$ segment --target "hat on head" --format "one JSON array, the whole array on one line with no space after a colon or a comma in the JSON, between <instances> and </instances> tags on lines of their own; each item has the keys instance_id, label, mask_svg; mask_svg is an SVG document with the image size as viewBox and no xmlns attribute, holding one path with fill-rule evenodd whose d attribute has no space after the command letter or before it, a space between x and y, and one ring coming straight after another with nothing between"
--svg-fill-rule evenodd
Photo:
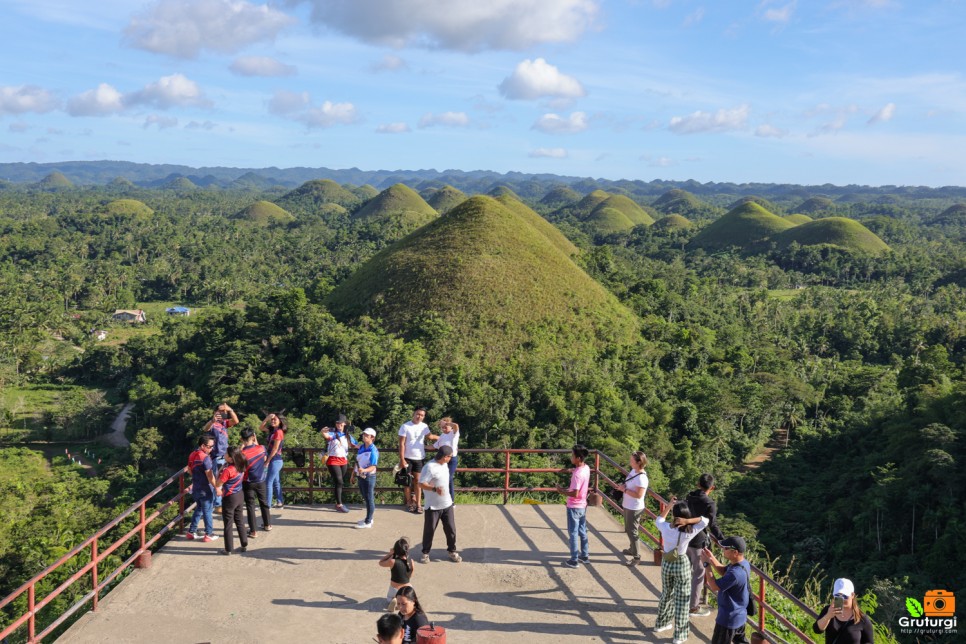
<instances>
[{"instance_id":1,"label":"hat on head","mask_svg":"<svg viewBox=\"0 0 966 644\"><path fill-rule=\"evenodd\" d=\"M340 413L337 418L335 422L336 423L347 423L347 419L345 415L345 414Z\"/></svg>"},{"instance_id":2,"label":"hat on head","mask_svg":"<svg viewBox=\"0 0 966 644\"><path fill-rule=\"evenodd\" d=\"M840 578L835 580L833 587L833 595L841 595L848 597L854 594L855 590L853 582L851 580L844 578Z\"/></svg>"},{"instance_id":3,"label":"hat on head","mask_svg":"<svg viewBox=\"0 0 966 644\"><path fill-rule=\"evenodd\" d=\"M447 456L451 456L453 452L452 448L448 445L443 445L438 448L435 456L435 460L440 460Z\"/></svg>"},{"instance_id":4,"label":"hat on head","mask_svg":"<svg viewBox=\"0 0 966 644\"><path fill-rule=\"evenodd\" d=\"M720 541L719 544L722 548L732 548L740 553L744 554L747 548L745 540L741 537L735 536L731 536Z\"/></svg>"},{"instance_id":5,"label":"hat on head","mask_svg":"<svg viewBox=\"0 0 966 644\"><path fill-rule=\"evenodd\" d=\"M368 427L363 430L362 434L367 435L373 436L374 437L376 436L376 432L373 428L369 427Z\"/></svg>"}]
</instances>

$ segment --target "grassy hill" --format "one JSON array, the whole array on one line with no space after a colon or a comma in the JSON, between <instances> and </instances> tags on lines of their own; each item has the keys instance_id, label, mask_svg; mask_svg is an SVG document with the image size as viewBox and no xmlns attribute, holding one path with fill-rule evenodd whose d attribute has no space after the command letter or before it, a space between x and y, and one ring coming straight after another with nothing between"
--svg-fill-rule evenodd
<instances>
[{"instance_id":1,"label":"grassy hill","mask_svg":"<svg viewBox=\"0 0 966 644\"><path fill-rule=\"evenodd\" d=\"M822 196L815 196L804 201L796 207L791 210L796 213L801 213L810 215L826 211L835 209L835 202L830 198Z\"/></svg>"},{"instance_id":2,"label":"grassy hill","mask_svg":"<svg viewBox=\"0 0 966 644\"><path fill-rule=\"evenodd\" d=\"M540 203L552 208L558 208L576 203L581 199L581 194L566 186L557 186L550 190L541 198Z\"/></svg>"},{"instance_id":3,"label":"grassy hill","mask_svg":"<svg viewBox=\"0 0 966 644\"><path fill-rule=\"evenodd\" d=\"M579 219L585 218L599 205L612 195L602 190L594 190L586 195L570 208L571 212Z\"/></svg>"},{"instance_id":4,"label":"grassy hill","mask_svg":"<svg viewBox=\"0 0 966 644\"><path fill-rule=\"evenodd\" d=\"M512 211L542 234L559 250L569 257L579 253L579 249L555 226L537 213L521 201L505 194L495 199L502 205Z\"/></svg>"},{"instance_id":5,"label":"grassy hill","mask_svg":"<svg viewBox=\"0 0 966 644\"><path fill-rule=\"evenodd\" d=\"M797 226L814 220L806 214L795 213L797 214L792 214L783 216L782 219L791 223Z\"/></svg>"},{"instance_id":6,"label":"grassy hill","mask_svg":"<svg viewBox=\"0 0 966 644\"><path fill-rule=\"evenodd\" d=\"M74 185L65 175L58 171L54 171L47 175L36 184L35 187L42 190L59 190L72 188Z\"/></svg>"},{"instance_id":7,"label":"grassy hill","mask_svg":"<svg viewBox=\"0 0 966 644\"><path fill-rule=\"evenodd\" d=\"M663 214L675 214L688 215L694 212L709 207L707 204L691 193L681 189L673 189L666 192L651 204L654 209Z\"/></svg>"},{"instance_id":8,"label":"grassy hill","mask_svg":"<svg viewBox=\"0 0 966 644\"><path fill-rule=\"evenodd\" d=\"M487 192L487 195L496 198L504 196L509 196L518 201L523 202L522 198L513 190L509 187L505 185L497 185Z\"/></svg>"},{"instance_id":9,"label":"grassy hill","mask_svg":"<svg viewBox=\"0 0 966 644\"><path fill-rule=\"evenodd\" d=\"M389 187L367 202L351 216L353 220L363 222L382 222L391 223L398 231L394 234L397 238L434 220L440 215L413 190L404 184L399 183Z\"/></svg>"},{"instance_id":10,"label":"grassy hill","mask_svg":"<svg viewBox=\"0 0 966 644\"><path fill-rule=\"evenodd\" d=\"M351 192L357 196L363 202L373 198L379 194L379 190L368 183L364 185L352 188Z\"/></svg>"},{"instance_id":11,"label":"grassy hill","mask_svg":"<svg viewBox=\"0 0 966 644\"><path fill-rule=\"evenodd\" d=\"M773 238L781 249L796 241L801 246L827 245L857 253L879 255L889 250L889 246L867 228L857 221L842 217L829 217L805 223L780 233Z\"/></svg>"},{"instance_id":12,"label":"grassy hill","mask_svg":"<svg viewBox=\"0 0 966 644\"><path fill-rule=\"evenodd\" d=\"M657 220L654 224L654 228L660 230L685 230L689 229L693 226L692 222L685 217L678 214L672 214Z\"/></svg>"},{"instance_id":13,"label":"grassy hill","mask_svg":"<svg viewBox=\"0 0 966 644\"><path fill-rule=\"evenodd\" d=\"M266 226L272 224L286 224L295 221L295 217L287 211L275 204L264 200L259 200L232 216L233 219L239 220L262 226Z\"/></svg>"},{"instance_id":14,"label":"grassy hill","mask_svg":"<svg viewBox=\"0 0 966 644\"><path fill-rule=\"evenodd\" d=\"M317 214L322 204L336 204L347 210L351 210L358 206L362 201L359 197L332 180L312 180L287 193L275 202L278 206L292 213Z\"/></svg>"},{"instance_id":15,"label":"grassy hill","mask_svg":"<svg viewBox=\"0 0 966 644\"><path fill-rule=\"evenodd\" d=\"M177 177L159 187L162 189L182 192L198 190L200 188L189 179L185 177Z\"/></svg>"},{"instance_id":16,"label":"grassy hill","mask_svg":"<svg viewBox=\"0 0 966 644\"><path fill-rule=\"evenodd\" d=\"M633 315L577 265L519 212L490 197L478 196L468 200L445 216L423 227L373 257L331 293L326 304L337 318L345 320L368 316L382 319L388 328L411 337L426 337L429 342L460 352L482 355L491 361L541 355L585 354L588 347L630 342L636 335L637 323ZM430 317L437 317L437 323L427 324Z\"/></svg>"},{"instance_id":17,"label":"grassy hill","mask_svg":"<svg viewBox=\"0 0 966 644\"><path fill-rule=\"evenodd\" d=\"M594 210L585 222L596 234L606 235L630 230L636 225L624 213L617 209L612 207L603 207L603 204Z\"/></svg>"},{"instance_id":18,"label":"grassy hill","mask_svg":"<svg viewBox=\"0 0 966 644\"><path fill-rule=\"evenodd\" d=\"M125 218L147 218L154 214L153 210L141 201L133 199L119 199L110 202L104 206L104 214L111 216Z\"/></svg>"},{"instance_id":19,"label":"grassy hill","mask_svg":"<svg viewBox=\"0 0 966 644\"><path fill-rule=\"evenodd\" d=\"M467 199L467 195L461 191L448 185L442 187L434 190L425 197L429 205L441 214L445 214Z\"/></svg>"},{"instance_id":20,"label":"grassy hill","mask_svg":"<svg viewBox=\"0 0 966 644\"><path fill-rule=\"evenodd\" d=\"M594 208L594 210L609 208L614 209L622 213L631 221L633 225L650 225L654 223L654 219L638 204L629 198L623 195L610 195L603 201Z\"/></svg>"},{"instance_id":21,"label":"grassy hill","mask_svg":"<svg viewBox=\"0 0 966 644\"><path fill-rule=\"evenodd\" d=\"M795 225L771 213L752 200L733 209L701 230L688 244L688 248L701 248L712 251L733 247L746 249L754 244L794 226Z\"/></svg>"},{"instance_id":22,"label":"grassy hill","mask_svg":"<svg viewBox=\"0 0 966 644\"><path fill-rule=\"evenodd\" d=\"M771 213L777 213L781 211L774 203L762 197L754 195L750 195L741 198L734 202L729 206L729 210L733 210L743 205L750 203L754 203Z\"/></svg>"},{"instance_id":23,"label":"grassy hill","mask_svg":"<svg viewBox=\"0 0 966 644\"><path fill-rule=\"evenodd\" d=\"M956 204L945 210L933 219L934 222L940 224L962 224L966 223L966 205L962 204Z\"/></svg>"}]
</instances>

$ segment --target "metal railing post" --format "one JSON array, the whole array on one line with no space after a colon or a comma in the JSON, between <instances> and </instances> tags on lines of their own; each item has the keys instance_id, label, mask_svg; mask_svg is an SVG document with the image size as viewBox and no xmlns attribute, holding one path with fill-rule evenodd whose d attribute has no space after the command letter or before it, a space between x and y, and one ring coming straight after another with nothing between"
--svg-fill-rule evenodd
<instances>
[{"instance_id":1,"label":"metal railing post","mask_svg":"<svg viewBox=\"0 0 966 644\"><path fill-rule=\"evenodd\" d=\"M140 543L140 548L142 552L144 551L146 542L146 502L142 501L139 508L140 520L140 527L139 531Z\"/></svg>"},{"instance_id":2,"label":"metal railing post","mask_svg":"<svg viewBox=\"0 0 966 644\"><path fill-rule=\"evenodd\" d=\"M765 581L763 576L759 575L759 587L758 600L759 604L758 611L758 623L759 633L764 637L765 629Z\"/></svg>"},{"instance_id":3,"label":"metal railing post","mask_svg":"<svg viewBox=\"0 0 966 644\"><path fill-rule=\"evenodd\" d=\"M35 584L31 583L28 589L28 609L29 613L28 628L28 642L36 642L35 602Z\"/></svg>"},{"instance_id":4,"label":"metal railing post","mask_svg":"<svg viewBox=\"0 0 966 644\"><path fill-rule=\"evenodd\" d=\"M505 466L504 489L504 504L507 504L509 499L510 475L510 459L511 455L509 450L505 450Z\"/></svg>"},{"instance_id":5,"label":"metal railing post","mask_svg":"<svg viewBox=\"0 0 966 644\"><path fill-rule=\"evenodd\" d=\"M179 534L184 534L185 514L185 483L184 470L182 470L179 477L179 513L180 517L179 528Z\"/></svg>"},{"instance_id":6,"label":"metal railing post","mask_svg":"<svg viewBox=\"0 0 966 644\"><path fill-rule=\"evenodd\" d=\"M96 612L98 609L99 593L98 584L99 586L98 573L98 541L96 537L91 544L91 552L92 572L91 577L92 581L93 603L92 610Z\"/></svg>"},{"instance_id":7,"label":"metal railing post","mask_svg":"<svg viewBox=\"0 0 966 644\"><path fill-rule=\"evenodd\" d=\"M594 480L594 492L600 497L599 479L600 481L600 454L599 450L595 450L595 457Z\"/></svg>"},{"instance_id":8,"label":"metal railing post","mask_svg":"<svg viewBox=\"0 0 966 644\"><path fill-rule=\"evenodd\" d=\"M309 457L309 468L308 473L309 501L310 505L314 505L314 487L315 465L316 452L311 451Z\"/></svg>"}]
</instances>

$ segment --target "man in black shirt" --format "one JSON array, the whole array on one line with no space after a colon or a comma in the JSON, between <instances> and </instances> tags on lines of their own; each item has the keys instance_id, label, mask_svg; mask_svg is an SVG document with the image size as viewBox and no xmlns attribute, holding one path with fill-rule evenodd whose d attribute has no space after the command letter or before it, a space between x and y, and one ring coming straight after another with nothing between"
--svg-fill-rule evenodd
<instances>
[{"instance_id":1,"label":"man in black shirt","mask_svg":"<svg viewBox=\"0 0 966 644\"><path fill-rule=\"evenodd\" d=\"M694 616L706 616L710 614L710 608L700 606L700 597L704 582L704 568L700 557L703 549L710 546L708 532L720 541L725 538L717 524L717 511L715 502L709 497L709 493L714 489L714 477L709 473L703 473L699 479L699 489L690 492L686 499L692 518L706 517L710 520L707 529L691 540L686 553L692 564L692 586L690 600L690 614Z\"/></svg>"}]
</instances>

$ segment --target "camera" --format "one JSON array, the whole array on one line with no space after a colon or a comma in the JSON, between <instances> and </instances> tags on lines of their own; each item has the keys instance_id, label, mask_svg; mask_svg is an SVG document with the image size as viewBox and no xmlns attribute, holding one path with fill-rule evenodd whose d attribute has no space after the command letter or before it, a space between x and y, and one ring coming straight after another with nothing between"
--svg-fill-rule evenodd
<instances>
[{"instance_id":1,"label":"camera","mask_svg":"<svg viewBox=\"0 0 966 644\"><path fill-rule=\"evenodd\" d=\"M929 617L952 617L955 613L955 597L952 592L944 590L930 590L925 593L923 604L925 615Z\"/></svg>"}]
</instances>

